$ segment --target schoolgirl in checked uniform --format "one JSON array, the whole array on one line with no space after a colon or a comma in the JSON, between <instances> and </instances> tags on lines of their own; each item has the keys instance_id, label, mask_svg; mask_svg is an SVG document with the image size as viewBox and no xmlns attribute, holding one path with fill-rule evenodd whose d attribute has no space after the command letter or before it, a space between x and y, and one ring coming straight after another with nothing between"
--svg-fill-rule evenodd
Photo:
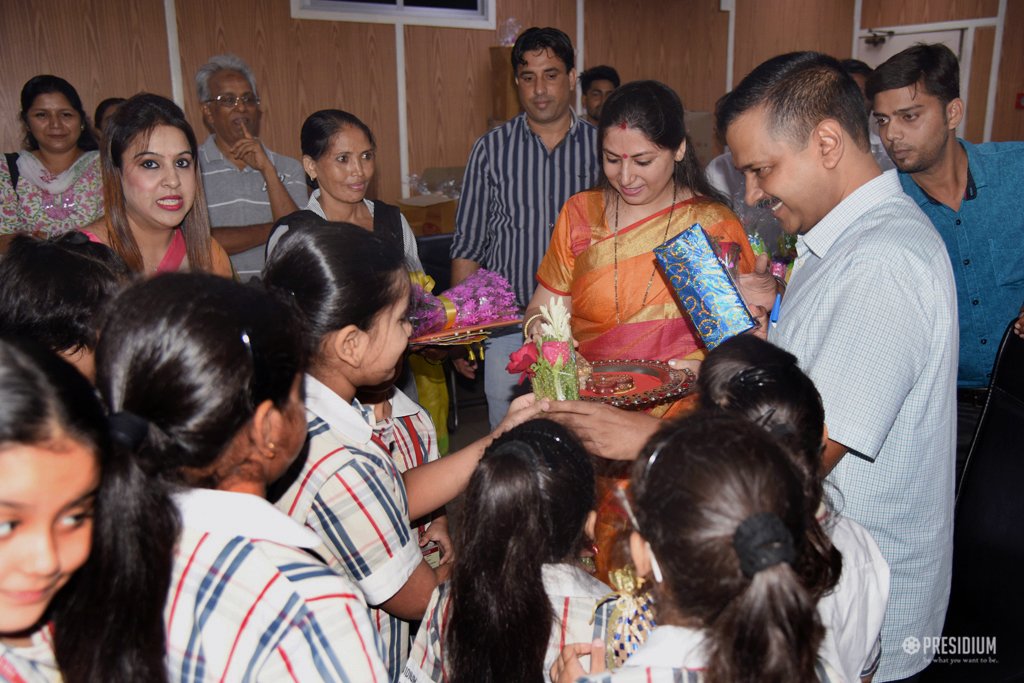
<instances>
[{"instance_id":1,"label":"schoolgirl in checked uniform","mask_svg":"<svg viewBox=\"0 0 1024 683\"><path fill-rule=\"evenodd\" d=\"M305 364L302 346L289 332L295 325L290 308L262 292L216 276L167 275L135 285L118 297L97 348L97 382L110 416L104 413L89 383L67 364L33 344L20 349L0 340L0 463L3 501L19 501L13 516L5 509L0 517L0 587L23 592L15 602L0 597L0 679L28 683L39 681L307 681L386 680L380 644L358 588L329 570L310 548L320 540L264 500L265 487L293 462L305 437L300 378ZM46 482L44 491L12 490L33 481Z\"/></svg>"},{"instance_id":2,"label":"schoolgirl in checked uniform","mask_svg":"<svg viewBox=\"0 0 1024 683\"><path fill-rule=\"evenodd\" d=\"M473 523L459 526L456 531L456 555L452 579L437 588L418 632L402 678L408 683L440 682L455 678L459 680L540 680L566 644L605 638L613 601L608 587L587 573L575 560L587 535L593 535L594 475L589 454L565 428L548 420L534 420L509 430L489 447L471 479L465 495L464 516ZM507 643L509 647L495 647L494 643Z\"/></svg>"},{"instance_id":3,"label":"schoolgirl in checked uniform","mask_svg":"<svg viewBox=\"0 0 1024 683\"><path fill-rule=\"evenodd\" d=\"M258 681L386 681L382 647L358 587L332 571L316 553L319 537L277 510L265 497L266 487L293 463L305 439L305 424L301 382L305 356L291 309L265 292L210 275L175 275L154 278L126 290L117 300L97 348L97 384L108 407L116 434L155 488L167 487L177 512L176 536L163 552L170 553L162 618L169 678L179 681L235 680Z\"/></svg>"},{"instance_id":4,"label":"schoolgirl in checked uniform","mask_svg":"<svg viewBox=\"0 0 1024 683\"><path fill-rule=\"evenodd\" d=\"M290 296L304 315L304 329L311 362L305 381L309 453L276 504L278 508L320 535L329 564L359 586L374 609L370 612L383 640L391 680L397 681L408 653L409 623L422 618L435 585L446 576L446 565L435 571L422 559L418 537L410 522L436 511L463 489L490 438L484 439L444 458L400 473L387 442L373 430L377 422L372 410L355 399L357 391L390 385L406 348L411 328L407 316L410 283L399 245L351 224L329 223L289 231L275 248L263 273L264 284Z\"/></svg>"}]
</instances>

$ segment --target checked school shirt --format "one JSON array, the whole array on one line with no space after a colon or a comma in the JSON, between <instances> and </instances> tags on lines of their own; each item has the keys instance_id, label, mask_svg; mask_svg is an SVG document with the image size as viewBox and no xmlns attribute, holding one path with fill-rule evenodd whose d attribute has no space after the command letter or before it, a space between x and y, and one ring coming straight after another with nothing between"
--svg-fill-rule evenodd
<instances>
[{"instance_id":1,"label":"checked school shirt","mask_svg":"<svg viewBox=\"0 0 1024 683\"><path fill-rule=\"evenodd\" d=\"M53 646L53 628L52 623L41 628L31 635L29 644L24 646L10 647L0 641L0 683L60 683L63 679L56 662Z\"/></svg>"},{"instance_id":2,"label":"checked school shirt","mask_svg":"<svg viewBox=\"0 0 1024 683\"><path fill-rule=\"evenodd\" d=\"M192 488L174 496L182 522L164 614L167 643L168 680L177 682L230 681L278 683L320 681L344 683L382 682L387 680L381 645L359 590L304 549L320 545L316 536L273 508L267 501L254 495ZM50 626L34 634L30 646L9 649L0 643L0 681L7 683L58 683L62 678L55 662Z\"/></svg>"},{"instance_id":3,"label":"checked school shirt","mask_svg":"<svg viewBox=\"0 0 1024 683\"><path fill-rule=\"evenodd\" d=\"M331 567L347 577L361 589L370 605L379 605L395 595L423 561L416 532L410 526L408 503L404 483L386 444L374 433L369 418L357 402L349 403L308 374L305 381L309 444L307 460L296 480L276 503L278 508L316 533L323 544L325 558ZM371 618L381 637L391 681L397 681L408 653L409 623L378 609L371 609Z\"/></svg>"},{"instance_id":4,"label":"checked school shirt","mask_svg":"<svg viewBox=\"0 0 1024 683\"><path fill-rule=\"evenodd\" d=\"M285 516L263 499L253 495L193 488L175 496L183 522L177 546L170 589L164 611L169 679L173 681L255 681L280 682L295 681L382 682L387 680L382 648L359 590L304 549L320 544L315 535Z\"/></svg>"}]
</instances>

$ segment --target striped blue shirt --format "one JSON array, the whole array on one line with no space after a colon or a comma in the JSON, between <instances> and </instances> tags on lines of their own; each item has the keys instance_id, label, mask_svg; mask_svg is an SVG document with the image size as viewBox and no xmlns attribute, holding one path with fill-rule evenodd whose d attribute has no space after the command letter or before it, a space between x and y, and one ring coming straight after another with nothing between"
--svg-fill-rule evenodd
<instances>
[{"instance_id":1,"label":"striped blue shirt","mask_svg":"<svg viewBox=\"0 0 1024 683\"><path fill-rule=\"evenodd\" d=\"M526 307L535 289L535 274L550 241L553 227L562 206L572 195L592 187L597 183L599 168L597 129L573 115L568 134L554 150L548 150L539 136L530 129L524 113L479 138L472 149L466 169L456 221L456 230L450 254L452 258L468 259L502 275L511 283L520 305Z\"/></svg>"}]
</instances>

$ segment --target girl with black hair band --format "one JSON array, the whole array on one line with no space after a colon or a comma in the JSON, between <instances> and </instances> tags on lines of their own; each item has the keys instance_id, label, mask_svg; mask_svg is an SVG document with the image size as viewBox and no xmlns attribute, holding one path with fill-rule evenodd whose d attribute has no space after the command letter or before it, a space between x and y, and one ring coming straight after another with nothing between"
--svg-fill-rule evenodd
<instances>
[{"instance_id":1,"label":"girl with black hair band","mask_svg":"<svg viewBox=\"0 0 1024 683\"><path fill-rule=\"evenodd\" d=\"M551 671L553 680L606 682L702 680L711 683L788 683L793 681L826 683L843 680L817 655L824 631L815 608L817 596L804 585L799 568L822 560L806 546L803 486L782 446L758 427L739 417L698 412L665 427L649 442L633 469L631 487L636 528L629 538L630 552L638 572L652 578L659 623L639 650L615 673L603 673L603 660L591 657L591 676L585 676L577 656L603 650L601 642L572 644L563 650Z\"/></svg>"},{"instance_id":2,"label":"girl with black hair band","mask_svg":"<svg viewBox=\"0 0 1024 683\"><path fill-rule=\"evenodd\" d=\"M447 682L527 681L543 679L565 643L604 637L614 601L605 601L610 589L585 571L575 560L594 532L594 476L589 454L569 431L549 420L533 420L509 430L488 447L467 487L462 508L466 523L457 527L456 545L457 557L450 580L436 588L416 638L402 679L408 683Z\"/></svg>"},{"instance_id":3,"label":"girl with black hair band","mask_svg":"<svg viewBox=\"0 0 1024 683\"><path fill-rule=\"evenodd\" d=\"M79 95L73 86L62 78L51 75L38 75L26 82L21 91L19 118L25 130L24 151L4 153L0 161L0 252L5 251L11 235L23 232L38 234L45 237L54 236L85 226L102 216L104 209L99 156L97 145Z\"/></svg>"},{"instance_id":4,"label":"girl with black hair band","mask_svg":"<svg viewBox=\"0 0 1024 683\"><path fill-rule=\"evenodd\" d=\"M739 335L714 348L704 363L697 383L702 407L734 414L755 423L789 446L787 452L803 484L806 505L807 541L811 551L825 560L798 568L806 583L819 594L818 613L826 630L820 656L834 665L847 681L869 682L879 666L882 648L881 629L888 602L890 570L875 540L860 524L837 513L824 490L822 475L822 455L827 436L822 400L811 379L799 367L794 355L752 335Z\"/></svg>"},{"instance_id":5,"label":"girl with black hair band","mask_svg":"<svg viewBox=\"0 0 1024 683\"><path fill-rule=\"evenodd\" d=\"M171 100L155 94L139 93L120 104L104 125L104 141L101 156L103 172L103 190L106 215L83 230L91 238L110 246L134 272L151 275L161 272L203 271L231 278L233 271L227 254L211 236L207 207L199 170L195 135L182 110Z\"/></svg>"},{"instance_id":6,"label":"girl with black hair band","mask_svg":"<svg viewBox=\"0 0 1024 683\"><path fill-rule=\"evenodd\" d=\"M398 680L408 654L409 620L421 620L435 586L447 576L450 564L433 571L422 558L419 543L409 521L428 515L450 501L464 488L491 437L484 438L446 458L399 473L387 445L374 433L375 417L355 398L358 390L393 382L399 360L405 352L411 328L407 315L410 285L401 246L353 224L332 224L289 231L272 252L262 275L265 285L288 294L303 312L305 340L311 359L306 381L309 456L291 475L290 484L275 504L296 520L317 532L326 546L330 565L358 585L374 608L372 615L384 641L391 680ZM530 399L517 405L497 432L535 413Z\"/></svg>"},{"instance_id":7,"label":"girl with black hair band","mask_svg":"<svg viewBox=\"0 0 1024 683\"><path fill-rule=\"evenodd\" d=\"M148 609L145 627L165 653L168 680L383 680L386 676L379 642L359 591L347 580L331 571L317 554L318 536L277 511L265 498L267 487L293 464L306 438L301 379L306 357L293 308L264 291L207 274L168 274L141 282L119 296L102 331L97 352L97 383L119 440L132 454L132 463L153 498L173 504L180 522L145 550L166 562L150 575L151 587L135 598ZM122 612L108 608L95 596L92 633L121 629Z\"/></svg>"}]
</instances>

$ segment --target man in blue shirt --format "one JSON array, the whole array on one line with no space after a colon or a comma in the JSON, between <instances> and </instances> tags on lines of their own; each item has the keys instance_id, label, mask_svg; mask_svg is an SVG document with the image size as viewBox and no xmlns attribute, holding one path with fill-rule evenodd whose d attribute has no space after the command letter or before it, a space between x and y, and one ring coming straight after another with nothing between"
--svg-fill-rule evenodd
<instances>
[{"instance_id":1,"label":"man in blue shirt","mask_svg":"<svg viewBox=\"0 0 1024 683\"><path fill-rule=\"evenodd\" d=\"M956 129L964 115L964 104L959 96L959 65L956 57L945 45L916 45L888 59L868 78L866 89L884 146L900 172L900 180L905 192L918 203L940 234L949 252L956 281L960 328L957 455L959 476L981 411L1001 337L1009 321L1018 315L1024 296L1024 218L1019 195L1024 183L1024 142L972 144L956 137Z\"/></svg>"}]
</instances>

